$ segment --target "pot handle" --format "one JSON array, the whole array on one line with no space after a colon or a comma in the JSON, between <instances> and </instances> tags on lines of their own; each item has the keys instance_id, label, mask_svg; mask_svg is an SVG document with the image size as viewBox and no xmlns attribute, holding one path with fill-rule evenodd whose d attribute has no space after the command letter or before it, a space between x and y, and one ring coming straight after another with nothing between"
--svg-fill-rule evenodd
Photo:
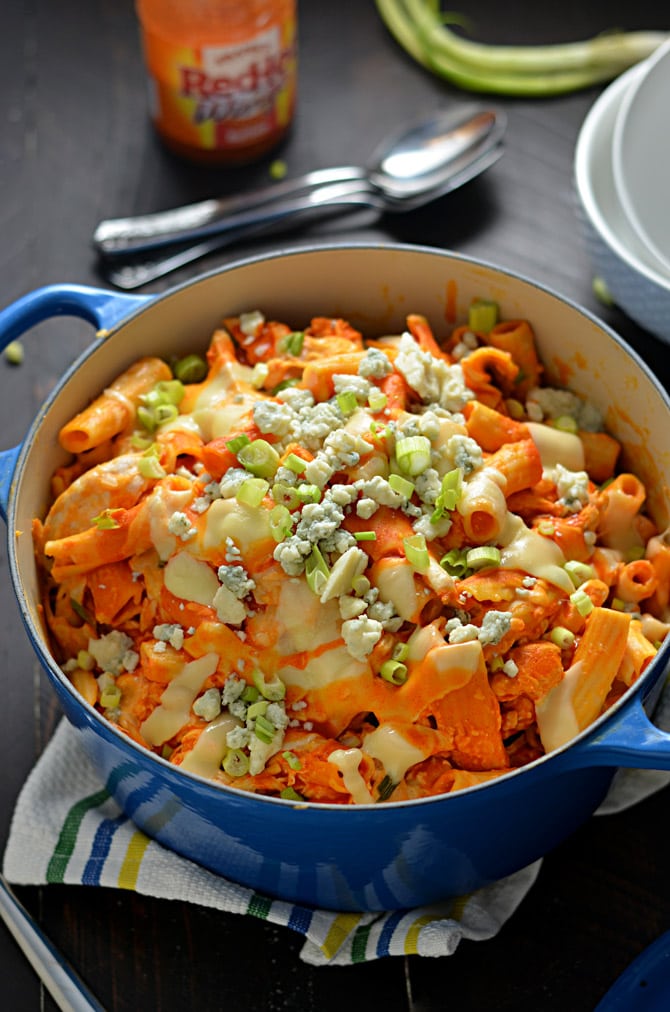
<instances>
[{"instance_id":1,"label":"pot handle","mask_svg":"<svg viewBox=\"0 0 670 1012\"><path fill-rule=\"evenodd\" d=\"M100 336L131 312L151 300L152 296L140 296L117 293L107 290L77 285L55 284L39 288L18 299L0 312L0 350L30 328L51 317L63 315L79 317L95 325Z\"/></svg>"},{"instance_id":2,"label":"pot handle","mask_svg":"<svg viewBox=\"0 0 670 1012\"><path fill-rule=\"evenodd\" d=\"M139 296L119 293L87 286L58 284L37 288L0 311L0 351L30 328L49 318L62 315L79 317L94 325L100 338L105 336L105 332L136 309L140 308L154 297L145 295ZM21 446L0 452L0 513L5 519L11 481L16 462Z\"/></svg>"},{"instance_id":3,"label":"pot handle","mask_svg":"<svg viewBox=\"0 0 670 1012\"><path fill-rule=\"evenodd\" d=\"M655 726L645 711L641 695L637 694L631 702L609 720L600 731L589 737L582 744L564 751L563 758L568 767L581 768L592 766L607 766L661 770L670 770L670 734Z\"/></svg>"}]
</instances>

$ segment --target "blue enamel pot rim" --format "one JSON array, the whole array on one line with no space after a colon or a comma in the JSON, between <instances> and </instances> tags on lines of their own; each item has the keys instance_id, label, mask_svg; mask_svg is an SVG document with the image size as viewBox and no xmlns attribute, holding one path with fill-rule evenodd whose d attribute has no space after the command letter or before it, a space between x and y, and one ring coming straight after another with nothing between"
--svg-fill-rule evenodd
<instances>
[{"instance_id":1,"label":"blue enamel pot rim","mask_svg":"<svg viewBox=\"0 0 670 1012\"><path fill-rule=\"evenodd\" d=\"M77 693L48 650L42 634L32 619L15 551L15 513L18 491L34 441L42 426L48 422L50 408L64 386L103 342L108 343L126 324L164 302L208 279L254 264L308 254L327 254L336 251L380 250L431 255L493 271L500 276L526 284L559 301L593 323L621 348L656 389L670 415L670 396L638 354L617 333L588 310L542 283L484 260L428 246L395 243L333 242L281 249L240 259L192 278L157 295L133 296L85 286L57 284L35 290L0 312L0 350L23 331L53 315L75 315L98 326L98 338L74 362L57 383L31 425L24 441L12 450L0 452L0 502L7 522L10 574L24 624L45 672L74 702L102 737L114 740L120 748L136 754L139 763L157 764L157 775L163 774L177 787L184 779L200 792L207 791L213 800L230 794L250 806L296 807L340 814L340 818L352 818L366 812L431 807L487 791L506 790L524 776L541 775L549 765L552 774L593 767L670 769L670 735L656 728L647 717L643 706L650 697L654 702L662 686L663 676L670 666L670 637L665 642L639 680L611 707L592 724L564 746L498 778L448 794L401 801L347 806L312 802L296 803L286 799L257 795L208 780L180 768L144 748L107 721Z\"/></svg>"}]
</instances>

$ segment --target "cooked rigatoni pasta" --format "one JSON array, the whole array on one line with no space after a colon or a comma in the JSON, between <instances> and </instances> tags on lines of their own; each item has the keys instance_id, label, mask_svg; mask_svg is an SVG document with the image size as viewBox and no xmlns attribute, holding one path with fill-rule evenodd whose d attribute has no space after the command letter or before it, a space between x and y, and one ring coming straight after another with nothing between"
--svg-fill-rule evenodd
<instances>
[{"instance_id":1,"label":"cooked rigatoni pasta","mask_svg":"<svg viewBox=\"0 0 670 1012\"><path fill-rule=\"evenodd\" d=\"M561 746L590 724L641 676L668 630L669 538L645 513L645 484L630 472L616 473L620 447L590 404L545 384L529 320L499 321L484 333L467 324L437 335L424 315L410 314L404 334L365 337L345 320L316 316L300 332L253 311L222 320L201 360L188 348L185 362L141 359L62 429L61 442L73 457L53 475L53 505L32 532L43 583L43 611L56 658L86 701L142 746L193 773L252 792L304 801L353 804L415 798L458 790L499 776Z\"/></svg>"}]
</instances>

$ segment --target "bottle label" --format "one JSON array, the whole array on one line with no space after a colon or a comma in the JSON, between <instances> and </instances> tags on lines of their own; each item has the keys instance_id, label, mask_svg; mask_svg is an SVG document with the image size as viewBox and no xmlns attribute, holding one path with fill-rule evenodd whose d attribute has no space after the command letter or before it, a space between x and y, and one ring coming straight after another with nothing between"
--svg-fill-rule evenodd
<instances>
[{"instance_id":1,"label":"bottle label","mask_svg":"<svg viewBox=\"0 0 670 1012\"><path fill-rule=\"evenodd\" d=\"M159 130L178 143L207 150L239 151L285 129L293 114L296 71L294 24L270 27L258 36L231 45L209 45L193 49L173 49L168 53L163 42L145 38L148 68L153 77L152 98L153 115Z\"/></svg>"}]
</instances>

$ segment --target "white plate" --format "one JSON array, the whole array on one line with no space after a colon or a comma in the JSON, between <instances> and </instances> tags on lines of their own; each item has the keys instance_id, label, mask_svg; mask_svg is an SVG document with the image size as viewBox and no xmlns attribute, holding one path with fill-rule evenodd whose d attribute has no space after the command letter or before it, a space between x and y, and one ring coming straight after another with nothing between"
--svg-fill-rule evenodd
<instances>
[{"instance_id":1,"label":"white plate","mask_svg":"<svg viewBox=\"0 0 670 1012\"><path fill-rule=\"evenodd\" d=\"M642 72L626 91L615 121L612 144L613 171L616 189L624 211L631 225L657 263L658 268L670 276L670 44L666 41L642 66Z\"/></svg>"}]
</instances>

